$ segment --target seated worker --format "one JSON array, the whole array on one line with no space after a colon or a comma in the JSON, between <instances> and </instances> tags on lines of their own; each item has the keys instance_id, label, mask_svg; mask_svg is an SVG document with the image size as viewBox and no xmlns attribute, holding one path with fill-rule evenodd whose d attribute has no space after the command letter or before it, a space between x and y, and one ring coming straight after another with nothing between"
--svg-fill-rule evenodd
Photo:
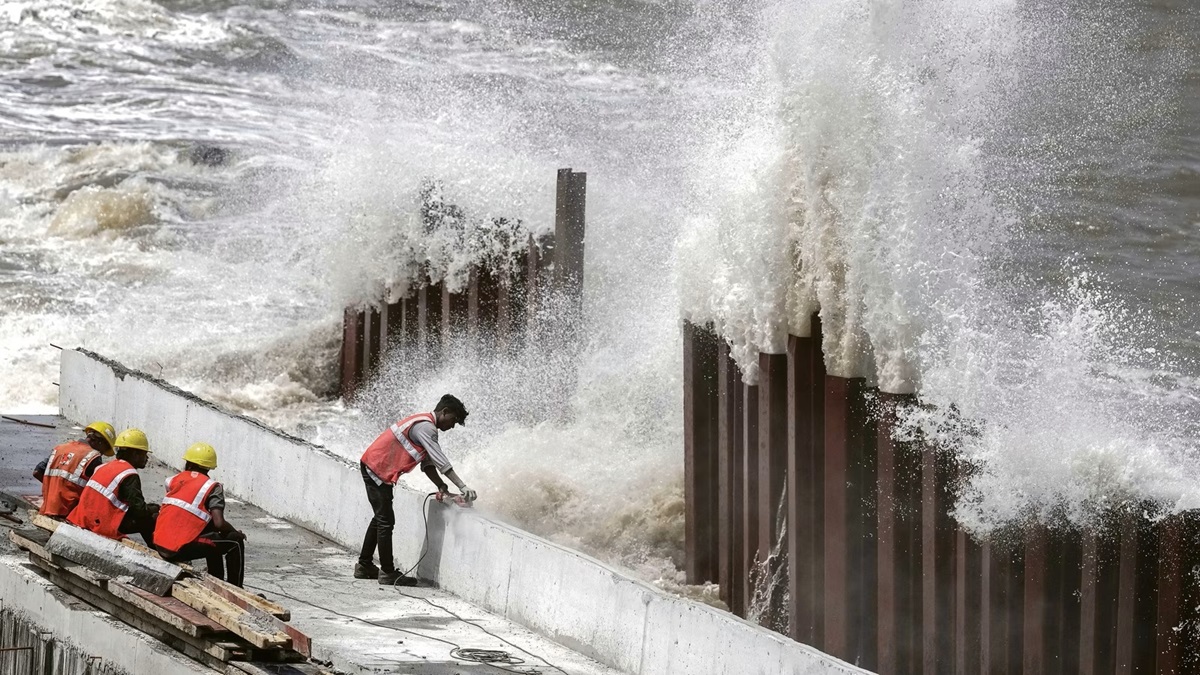
<instances>
[{"instance_id":1,"label":"seated worker","mask_svg":"<svg viewBox=\"0 0 1200 675\"><path fill-rule=\"evenodd\" d=\"M42 484L43 502L38 512L59 520L66 517L77 504L82 491L93 474L101 466L102 456L111 457L114 453L112 444L115 438L115 430L108 422L96 421L84 428L86 441L76 440L56 446L48 458L37 465L33 474Z\"/></svg>"},{"instance_id":2,"label":"seated worker","mask_svg":"<svg viewBox=\"0 0 1200 675\"><path fill-rule=\"evenodd\" d=\"M185 466L183 471L167 481L167 491L157 520L154 536L156 547L166 561L179 562L202 558L206 560L209 573L239 587L243 586L245 534L235 529L224 517L225 499L222 484L208 477L209 471L217 467L216 449L205 443L195 443L184 452Z\"/></svg>"},{"instance_id":3,"label":"seated worker","mask_svg":"<svg viewBox=\"0 0 1200 675\"><path fill-rule=\"evenodd\" d=\"M133 533L141 534L147 545L153 545L154 520L159 508L158 504L147 504L144 499L137 470L146 466L150 450L147 438L142 430L131 428L121 432L114 441L116 459L98 468L81 493L78 504L67 517L67 522L112 539L122 539Z\"/></svg>"},{"instance_id":4,"label":"seated worker","mask_svg":"<svg viewBox=\"0 0 1200 675\"><path fill-rule=\"evenodd\" d=\"M400 420L382 432L364 453L360 461L360 470L374 515L366 531L359 559L354 568L353 578L364 579L377 578L380 585L416 586L417 580L395 570L392 549L392 535L394 526L393 489L400 476L419 465L441 492L446 492L446 485L437 474L438 469L454 482L467 501L475 501L476 495L455 472L439 444L437 432L449 430L457 424L465 424L468 413L460 399L448 394L441 397L433 413L418 413ZM377 547L379 552L380 567L374 566L372 558Z\"/></svg>"}]
</instances>

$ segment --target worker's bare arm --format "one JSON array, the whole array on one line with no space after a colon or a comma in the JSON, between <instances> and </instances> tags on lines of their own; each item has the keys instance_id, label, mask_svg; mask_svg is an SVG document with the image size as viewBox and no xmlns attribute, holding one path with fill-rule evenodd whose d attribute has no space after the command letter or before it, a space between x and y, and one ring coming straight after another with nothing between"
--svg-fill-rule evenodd
<instances>
[{"instance_id":1,"label":"worker's bare arm","mask_svg":"<svg viewBox=\"0 0 1200 675\"><path fill-rule=\"evenodd\" d=\"M217 532L228 535L234 539L245 539L245 535L232 526L224 517L224 508L214 508L210 510L213 525Z\"/></svg>"}]
</instances>

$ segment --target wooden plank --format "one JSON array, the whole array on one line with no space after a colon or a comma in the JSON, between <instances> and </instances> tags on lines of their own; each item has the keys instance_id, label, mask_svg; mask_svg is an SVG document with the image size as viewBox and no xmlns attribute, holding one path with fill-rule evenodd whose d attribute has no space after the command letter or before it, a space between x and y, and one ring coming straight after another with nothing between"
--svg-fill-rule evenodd
<instances>
[{"instance_id":1,"label":"wooden plank","mask_svg":"<svg viewBox=\"0 0 1200 675\"><path fill-rule=\"evenodd\" d=\"M193 578L210 590L243 609L257 609L273 616L282 621L288 621L290 617L290 611L280 605L206 573L200 573Z\"/></svg>"},{"instance_id":2,"label":"wooden plank","mask_svg":"<svg viewBox=\"0 0 1200 675\"><path fill-rule=\"evenodd\" d=\"M53 533L63 521L45 515L31 509L28 516L31 523L39 528L47 531Z\"/></svg>"},{"instance_id":3,"label":"wooden plank","mask_svg":"<svg viewBox=\"0 0 1200 675\"><path fill-rule=\"evenodd\" d=\"M16 546L31 553L31 554L48 561L53 557L44 547L44 542L40 543L29 536L31 533L23 533L16 530L9 530L8 537Z\"/></svg>"},{"instance_id":4,"label":"wooden plank","mask_svg":"<svg viewBox=\"0 0 1200 675\"><path fill-rule=\"evenodd\" d=\"M292 650L300 654L305 658L311 658L312 654L312 642L310 637L289 624L284 624L284 629L286 633L292 640Z\"/></svg>"},{"instance_id":5,"label":"wooden plank","mask_svg":"<svg viewBox=\"0 0 1200 675\"><path fill-rule=\"evenodd\" d=\"M331 675L330 671L325 670L317 665L309 663L276 664L270 663L234 662L227 665L226 675Z\"/></svg>"},{"instance_id":6,"label":"wooden plank","mask_svg":"<svg viewBox=\"0 0 1200 675\"><path fill-rule=\"evenodd\" d=\"M161 559L161 555L155 550L148 547L141 543L129 538L125 538L118 541L121 545L149 556ZM177 563L182 568L188 568L189 566Z\"/></svg>"},{"instance_id":7,"label":"wooden plank","mask_svg":"<svg viewBox=\"0 0 1200 675\"><path fill-rule=\"evenodd\" d=\"M172 597L161 597L127 584L113 581L107 584L107 590L115 597L190 636L198 636L216 633L226 633L227 629L201 613Z\"/></svg>"},{"instance_id":8,"label":"wooden plank","mask_svg":"<svg viewBox=\"0 0 1200 675\"><path fill-rule=\"evenodd\" d=\"M171 595L207 616L256 647L263 648L292 648L292 640L282 622L267 613L236 606L194 579L185 579L175 584Z\"/></svg>"},{"instance_id":9,"label":"wooden plank","mask_svg":"<svg viewBox=\"0 0 1200 675\"><path fill-rule=\"evenodd\" d=\"M140 631L159 640L190 657L216 669L222 669L222 663L244 656L244 653L225 646L212 644L185 634L174 628L140 612L107 591L68 571L31 554L29 559L46 574L52 582L73 595Z\"/></svg>"}]
</instances>

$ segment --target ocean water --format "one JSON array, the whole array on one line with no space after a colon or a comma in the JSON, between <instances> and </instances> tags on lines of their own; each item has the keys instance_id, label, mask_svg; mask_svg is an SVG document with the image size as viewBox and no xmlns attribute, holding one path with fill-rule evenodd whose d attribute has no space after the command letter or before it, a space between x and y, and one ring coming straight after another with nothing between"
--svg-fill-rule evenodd
<instances>
[{"instance_id":1,"label":"ocean water","mask_svg":"<svg viewBox=\"0 0 1200 675\"><path fill-rule=\"evenodd\" d=\"M832 372L867 376L886 390L916 392L936 410L952 405L983 432L955 442L983 468L958 512L981 530L1034 511L1084 518L1099 504L1148 496L1176 508L1195 506L1200 428L1200 152L1200 12L1185 0L1037 3L991 0L778 2L215 2L160 0L19 0L0 3L0 405L6 413L55 410L58 345L96 350L355 458L386 423L454 391L472 409L471 426L445 434L446 447L486 509L540 534L596 553L674 588L682 549L681 317L715 321L746 365L756 350L776 350L820 308ZM552 227L554 170L565 165L590 173L583 341L554 340L510 358L487 358L467 344L449 365L394 359L356 401L334 400L342 307L377 295L426 255L459 266L455 253L412 238L421 186L431 180L472 218L517 217L535 231ZM913 430L945 429L936 413L909 421Z\"/></svg>"}]
</instances>

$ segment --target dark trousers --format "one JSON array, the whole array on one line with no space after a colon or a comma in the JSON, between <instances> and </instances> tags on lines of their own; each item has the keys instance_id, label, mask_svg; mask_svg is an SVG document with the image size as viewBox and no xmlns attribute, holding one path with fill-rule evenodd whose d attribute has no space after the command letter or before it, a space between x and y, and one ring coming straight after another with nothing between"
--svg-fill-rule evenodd
<instances>
[{"instance_id":1,"label":"dark trousers","mask_svg":"<svg viewBox=\"0 0 1200 675\"><path fill-rule=\"evenodd\" d=\"M360 565L371 566L374 553L378 547L380 567L383 572L395 572L392 548L392 537L395 521L393 506L393 486L385 484L377 485L368 473L366 467L360 461L360 471L364 480L367 496L373 510L374 515L366 531L359 559Z\"/></svg>"},{"instance_id":2,"label":"dark trousers","mask_svg":"<svg viewBox=\"0 0 1200 675\"><path fill-rule=\"evenodd\" d=\"M135 513L131 511L126 513L118 527L118 531L122 534L140 534L148 547L154 547L153 536L156 524L156 515L149 512Z\"/></svg>"},{"instance_id":3,"label":"dark trousers","mask_svg":"<svg viewBox=\"0 0 1200 675\"><path fill-rule=\"evenodd\" d=\"M164 559L172 563L184 562L202 558L206 560L209 574L239 587L243 587L244 577L244 549L243 542L239 540L213 538L220 536L214 533L205 533L197 540L184 545L176 552L172 553L159 548L160 553L164 554Z\"/></svg>"}]
</instances>

